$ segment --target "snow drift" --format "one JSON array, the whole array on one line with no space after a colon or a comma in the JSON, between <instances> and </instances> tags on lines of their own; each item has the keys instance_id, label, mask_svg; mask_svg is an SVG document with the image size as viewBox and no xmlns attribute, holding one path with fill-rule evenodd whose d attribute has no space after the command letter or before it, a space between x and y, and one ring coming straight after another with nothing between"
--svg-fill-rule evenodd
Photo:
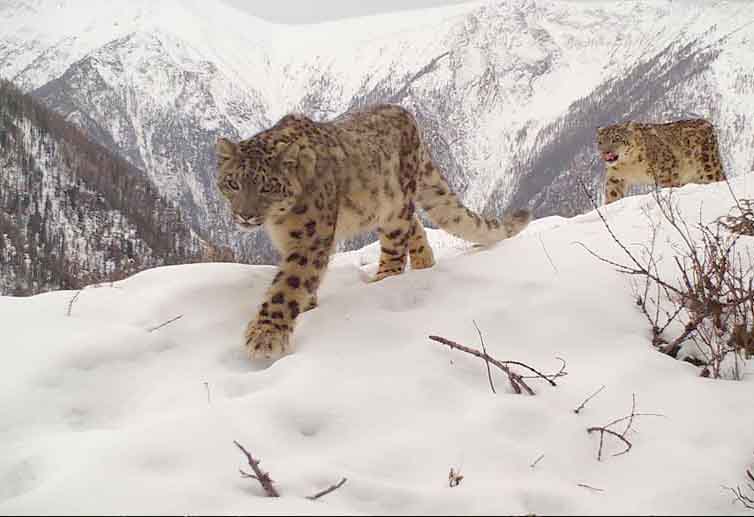
<instances>
[{"instance_id":1,"label":"snow drift","mask_svg":"<svg viewBox=\"0 0 754 517\"><path fill-rule=\"evenodd\" d=\"M365 285L362 277L376 268L376 246L335 256L316 310L303 314L295 334L296 352L273 363L251 363L245 356L240 337L275 269L271 267L213 263L155 268L116 283L89 287L79 292L54 292L27 298L0 297L0 383L0 514L140 513L306 514L347 513L725 514L745 512L721 486L741 485L754 448L751 374L739 382L700 379L697 368L654 352L643 316L633 307L628 280L575 245L577 240L610 257L621 257L594 211L569 219L550 217L534 221L522 234L490 248L474 248L431 231L438 258L436 267ZM492 356L520 360L547 371L557 370L562 356L569 372L555 387L531 380L537 396L514 395L503 378L493 372L498 394L492 395L482 361L427 340L432 333L478 348L475 320ZM608 206L604 212L618 235L630 243L643 242L649 234L642 210L653 211L653 198L639 195ZM640 417L634 423L629 454L611 456L623 448L608 440L603 461L596 461L598 438L585 432L587 428L628 414L634 393L639 411L662 413L663 417ZM675 192L684 210L710 219L727 212L732 202L726 185L687 186ZM266 498L256 482L238 475L246 465L233 440L249 448L276 482L281 499ZM349 478L345 486L315 502L304 498L343 478ZM739 196L754 196L754 183L745 175L733 184ZM603 384L607 387L577 415L572 409ZM459 487L449 488L447 478L451 466L465 476Z\"/></svg>"}]
</instances>

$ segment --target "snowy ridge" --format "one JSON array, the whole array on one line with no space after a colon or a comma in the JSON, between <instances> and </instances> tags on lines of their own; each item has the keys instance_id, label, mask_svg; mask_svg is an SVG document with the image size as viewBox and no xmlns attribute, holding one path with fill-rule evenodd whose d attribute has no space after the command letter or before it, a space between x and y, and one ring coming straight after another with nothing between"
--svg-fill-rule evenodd
<instances>
[{"instance_id":1,"label":"snowy ridge","mask_svg":"<svg viewBox=\"0 0 754 517\"><path fill-rule=\"evenodd\" d=\"M273 267L232 264L201 264L155 268L108 286L83 290L65 317L73 292L54 292L23 299L0 297L0 320L6 346L0 348L0 514L76 513L349 514L745 514L723 487L740 485L752 460L752 361L742 382L701 379L696 368L653 351L644 319L633 305L628 280L572 243L577 240L612 259L621 255L594 212L571 218L551 217L535 221L520 235L484 250L437 246L438 265L369 285L361 277L375 268L371 249L337 256L322 288L319 308L303 314L295 334L296 352L271 364L249 362L241 349L240 334L275 271ZM532 381L537 396L513 395L502 377L494 375L498 393L492 395L482 362L427 340L430 333L478 347L472 319L481 327L489 352L498 358L524 361L547 371L558 369L557 356L567 361L567 373L555 387ZM605 212L617 234L630 243L647 242L646 213L657 215L651 197L638 196L610 205ZM623 449L608 441L605 459L596 461L598 439L584 430L626 415L634 392L639 411L663 413L664 417L638 417L629 436L634 446L626 455L609 456ZM683 211L709 220L727 212L732 203L726 185L687 186L675 192ZM244 443L276 481L282 499L267 499L253 480L239 478L238 469L247 467L232 440ZM304 498L347 476L346 485L316 503ZM732 185L739 196L754 197L752 179L742 177ZM572 410L603 383L608 387L577 416ZM450 466L466 476L458 488L446 486ZM147 330L181 315L179 319L153 332ZM661 253L670 253L670 244L662 240ZM429 238L446 242L437 231Z\"/></svg>"}]
</instances>

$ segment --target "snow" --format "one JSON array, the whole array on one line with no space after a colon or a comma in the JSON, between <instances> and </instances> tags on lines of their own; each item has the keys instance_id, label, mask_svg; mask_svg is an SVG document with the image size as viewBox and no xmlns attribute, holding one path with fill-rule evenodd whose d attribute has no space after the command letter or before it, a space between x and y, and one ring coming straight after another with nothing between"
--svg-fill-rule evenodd
<instances>
[{"instance_id":1,"label":"snow","mask_svg":"<svg viewBox=\"0 0 754 517\"><path fill-rule=\"evenodd\" d=\"M742 382L703 379L696 368L653 351L646 323L633 305L628 279L588 255L575 241L617 260L621 256L594 211L571 219L553 217L534 221L522 234L490 248L474 248L432 230L437 266L366 285L363 276L375 270L376 246L335 257L320 294L320 307L302 315L295 334L296 352L277 361L253 363L245 357L240 338L276 268L235 264L195 264L151 269L119 282L84 288L65 316L74 292L64 290L26 298L0 297L0 459L0 514L163 513L261 514L404 513L461 514L744 514L723 486L742 484L754 451L751 361ZM555 387L531 380L536 396L514 395L502 377L493 372L498 394L491 394L484 366L479 360L429 341L431 333L477 347L479 341L472 320L479 324L489 352L500 359L520 360L547 371L557 370L562 356L569 372ZM654 213L652 198L639 195L608 206L604 212L618 235L628 243L647 242L646 213ZM633 393L640 411L663 413L663 417L638 417L629 436L634 446L626 455L610 440L603 461L596 461L598 437L586 433L587 426L602 425L629 412ZM732 201L725 185L687 186L675 192L684 212L710 219L727 212ZM248 468L232 440L238 440L257 457L276 482L282 499L266 499L256 481L240 478L238 468ZM304 498L343 478L349 478L345 486L315 502ZM754 197L754 185L746 175L733 182L738 195ZM448 488L446 477L451 466L465 475L460 487ZM603 384L607 387L576 416L572 409ZM181 318L151 333L154 327L181 314Z\"/></svg>"}]
</instances>

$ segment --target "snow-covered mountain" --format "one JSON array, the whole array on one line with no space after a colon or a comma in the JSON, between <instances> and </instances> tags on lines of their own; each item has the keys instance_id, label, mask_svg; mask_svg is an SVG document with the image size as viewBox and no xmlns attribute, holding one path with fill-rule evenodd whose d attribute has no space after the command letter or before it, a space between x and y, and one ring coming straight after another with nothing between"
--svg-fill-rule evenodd
<instances>
[{"instance_id":1,"label":"snow-covered mountain","mask_svg":"<svg viewBox=\"0 0 754 517\"><path fill-rule=\"evenodd\" d=\"M92 283L118 279L143 269L160 265L230 258L192 232L181 213L156 188L143 172L102 146L89 141L80 129L65 121L35 98L21 92L7 81L0 80L0 294L29 295L44 291L79 287Z\"/></svg>"},{"instance_id":2,"label":"snow-covered mountain","mask_svg":"<svg viewBox=\"0 0 754 517\"><path fill-rule=\"evenodd\" d=\"M743 381L702 379L698 368L653 350L648 323L634 303L629 279L572 244L575 239L609 259L626 260L594 211L568 219L553 217L537 219L523 233L483 251L449 242L443 231L428 232L439 259L436 266L367 285L361 277L377 270L377 246L337 255L323 284L319 307L300 316L294 338L295 352L274 362L250 362L242 348L242 333L276 271L274 267L233 264L197 264L155 268L99 289L83 289L66 316L74 291L62 291L21 299L0 296L0 381L0 515L73 514L356 515L751 515L725 487L746 487L746 468L752 468L754 360L745 362ZM556 379L557 387L535 379L527 381L537 395L514 394L505 376L493 367L489 382L483 361L428 340L433 333L479 350L478 324L490 354L501 360L522 361L546 373L554 373L565 360L567 375ZM647 217L663 222L657 203L649 195L624 199L603 210L617 236L638 248L651 240ZM684 215L709 221L728 212L733 201L725 184L687 186L674 192ZM281 498L267 498L256 480L239 477L239 469L250 470L234 439L246 447L273 478ZM605 436L602 460L596 459L601 437L586 430L630 415L633 394L640 417L612 427L633 444L629 452L615 436ZM665 222L656 243L663 271L675 271L673 244L680 239ZM754 197L754 183L749 176L732 182L738 197ZM344 478L347 484L315 502L305 498ZM743 257L751 257L752 237L742 237L736 246ZM447 486L450 467L465 476L459 487ZM603 385L578 415L573 409Z\"/></svg>"},{"instance_id":3,"label":"snow-covered mountain","mask_svg":"<svg viewBox=\"0 0 754 517\"><path fill-rule=\"evenodd\" d=\"M693 115L708 117L717 124L729 175L741 175L754 169L754 15L746 3L719 1L574 2L555 0L507 0L360 18L309 26L284 26L267 23L218 2L191 0L146 0L117 4L80 0L7 0L0 3L0 74L35 94L97 139L148 172L162 192L178 202L198 227L220 242L229 242L249 260L267 260L270 252L259 235L243 241L230 225L226 205L214 188L212 145L217 136L248 137L290 111L300 111L321 119L371 102L397 102L416 112L437 160L470 207L497 213L512 207L531 205L538 215L577 213L588 205L575 186L578 176L598 188L602 167L595 158L594 131L596 126L630 119L662 121Z\"/></svg>"}]
</instances>

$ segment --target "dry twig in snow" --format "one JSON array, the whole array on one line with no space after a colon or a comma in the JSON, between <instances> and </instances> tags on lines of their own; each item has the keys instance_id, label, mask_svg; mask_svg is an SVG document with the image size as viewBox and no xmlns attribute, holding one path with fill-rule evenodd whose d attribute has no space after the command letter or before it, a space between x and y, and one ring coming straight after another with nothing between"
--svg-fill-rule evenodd
<instances>
[{"instance_id":1,"label":"dry twig in snow","mask_svg":"<svg viewBox=\"0 0 754 517\"><path fill-rule=\"evenodd\" d=\"M489 370L489 364L496 366L506 374L515 393L520 394L525 391L530 395L536 394L526 382L525 379L537 378L545 380L552 386L556 386L554 378L566 375L565 368L565 361L559 358L558 359L563 363L560 370L554 374L544 374L524 363L517 361L499 361L486 353L486 349L482 352L439 336L429 335L429 339L446 345L453 349L459 350L483 359L487 365L490 384L494 393L494 388ZM507 365L515 365L530 370L534 375L526 377L512 371Z\"/></svg>"},{"instance_id":2,"label":"dry twig in snow","mask_svg":"<svg viewBox=\"0 0 754 517\"><path fill-rule=\"evenodd\" d=\"M148 332L152 332L157 330L172 323L177 320L183 317L183 315L181 314L154 327L152 327L147 330Z\"/></svg>"},{"instance_id":3,"label":"dry twig in snow","mask_svg":"<svg viewBox=\"0 0 754 517\"><path fill-rule=\"evenodd\" d=\"M538 234L537 234L539 241L545 253L545 254L553 269L556 274L560 274L559 273L558 269L548 251L542 239L541 233L540 233Z\"/></svg>"},{"instance_id":4,"label":"dry twig in snow","mask_svg":"<svg viewBox=\"0 0 754 517\"><path fill-rule=\"evenodd\" d=\"M319 492L311 496L307 496L307 499L314 500L318 499L330 493L344 485L347 481L347 478L343 477L337 484L331 486L326 489Z\"/></svg>"},{"instance_id":5,"label":"dry twig in snow","mask_svg":"<svg viewBox=\"0 0 754 517\"><path fill-rule=\"evenodd\" d=\"M268 497L279 497L279 494L273 485L273 481L270 477L268 473L263 472L259 467L260 460L256 460L252 456L239 442L234 441L234 443L243 453L246 457L248 462L254 473L253 475L239 469L242 477L254 479L258 481L264 490Z\"/></svg>"},{"instance_id":6,"label":"dry twig in snow","mask_svg":"<svg viewBox=\"0 0 754 517\"><path fill-rule=\"evenodd\" d=\"M493 393L496 393L492 378L489 360L489 358L481 331L474 320L472 321L478 333L483 353L485 357L485 362L487 370L488 378L491 389Z\"/></svg>"},{"instance_id":7,"label":"dry twig in snow","mask_svg":"<svg viewBox=\"0 0 754 517\"><path fill-rule=\"evenodd\" d=\"M743 489L739 486L735 488L725 487L733 493L738 501L742 503L746 509L754 510L754 475L751 470L747 470L746 472L748 480L747 482L747 486L750 493L744 493Z\"/></svg>"},{"instance_id":8,"label":"dry twig in snow","mask_svg":"<svg viewBox=\"0 0 754 517\"><path fill-rule=\"evenodd\" d=\"M605 389L605 385L602 385L599 389L584 400L578 407L574 409L574 413L577 414L582 410L589 401L597 395L603 390Z\"/></svg>"},{"instance_id":9,"label":"dry twig in snow","mask_svg":"<svg viewBox=\"0 0 754 517\"><path fill-rule=\"evenodd\" d=\"M71 299L70 299L68 304L67 309L66 315L70 317L73 305L76 301L77 299L80 295L82 291L80 288Z\"/></svg>"},{"instance_id":10,"label":"dry twig in snow","mask_svg":"<svg viewBox=\"0 0 754 517\"><path fill-rule=\"evenodd\" d=\"M629 260L623 263L605 258L581 243L577 243L598 260L614 266L618 271L644 281L634 281L635 303L648 320L652 334L652 343L660 352L677 358L688 340L697 347L683 350L683 360L702 367L700 375L717 378L730 377L740 380L742 373L742 357L754 353L754 266L749 249L739 242L740 236L754 233L754 200L740 202L730 190L742 216L721 218L711 224L703 221L701 207L698 222L692 226L687 221L679 205L672 197L672 190L665 195L657 187L653 195L659 216L657 221L645 210L651 231L650 245L640 245L644 255L640 260L616 235L589 189L580 181L581 186L610 236ZM661 225L667 228L677 244L671 244L677 279L670 279L660 266L661 257L656 248ZM666 339L664 335L667 330L675 331L676 337ZM733 234L721 229L726 228Z\"/></svg>"},{"instance_id":11,"label":"dry twig in snow","mask_svg":"<svg viewBox=\"0 0 754 517\"><path fill-rule=\"evenodd\" d=\"M459 471L455 471L451 466L448 477L449 483L449 487L456 487L460 484L464 477Z\"/></svg>"},{"instance_id":12,"label":"dry twig in snow","mask_svg":"<svg viewBox=\"0 0 754 517\"><path fill-rule=\"evenodd\" d=\"M632 443L625 436L631 428L635 417L640 416L664 416L664 415L653 413L640 413L636 412L636 399L635 394L632 394L632 406L630 415L616 419L603 426L596 426L587 428L587 433L600 432L600 439L597 458L601 462L605 436L606 434L616 438L624 444L625 448L623 451L613 454L613 456L617 456L628 453L632 447ZM620 433L609 428L623 421L627 421L625 429Z\"/></svg>"},{"instance_id":13,"label":"dry twig in snow","mask_svg":"<svg viewBox=\"0 0 754 517\"><path fill-rule=\"evenodd\" d=\"M739 211L739 215L729 215L718 218L718 223L730 231L734 233L750 236L754 235L754 200L750 199L743 199L736 205Z\"/></svg>"},{"instance_id":14,"label":"dry twig in snow","mask_svg":"<svg viewBox=\"0 0 754 517\"><path fill-rule=\"evenodd\" d=\"M587 484L583 483L577 483L577 486L598 492L604 492L604 489L599 488L591 486Z\"/></svg>"}]
</instances>

